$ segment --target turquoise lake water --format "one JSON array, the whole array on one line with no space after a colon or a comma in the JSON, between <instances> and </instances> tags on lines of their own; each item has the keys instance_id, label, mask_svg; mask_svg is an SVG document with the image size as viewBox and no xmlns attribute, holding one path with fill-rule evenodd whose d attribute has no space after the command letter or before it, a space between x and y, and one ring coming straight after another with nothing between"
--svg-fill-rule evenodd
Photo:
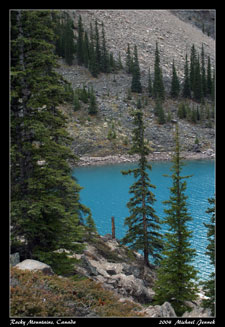
<instances>
[{"instance_id":1,"label":"turquoise lake water","mask_svg":"<svg viewBox=\"0 0 225 327\"><path fill-rule=\"evenodd\" d=\"M133 176L128 175L123 177L120 170L126 170L130 168L134 168L137 164L120 164L114 165L83 167L78 167L73 171L73 175L77 178L78 182L83 188L81 192L81 202L90 208L100 236L111 232L111 217L115 216L116 238L120 239L125 235L126 229L124 222L125 217L129 216L129 212L126 205L130 197L129 188L134 181ZM208 198L214 196L215 192L215 178L214 161L210 160L196 160L194 161L184 161L185 165L182 170L182 175L194 175L187 179L187 187L186 191L188 208L189 212L193 219L189 224L189 228L193 230L192 247L196 249L195 267L199 270L199 275L200 279L207 279L211 271L212 267L209 262L209 258L205 254L207 244L207 230L202 222L208 223L210 219L210 215L205 213L209 205ZM149 173L150 180L156 187L156 189L152 189L157 201L155 202L154 207L158 216L162 219L165 215L163 209L167 207L161 202L169 199L171 182L171 178L165 177L162 174L171 174L170 168L171 162L151 162L152 169ZM161 232L163 233L167 228L163 223Z\"/></svg>"}]
</instances>

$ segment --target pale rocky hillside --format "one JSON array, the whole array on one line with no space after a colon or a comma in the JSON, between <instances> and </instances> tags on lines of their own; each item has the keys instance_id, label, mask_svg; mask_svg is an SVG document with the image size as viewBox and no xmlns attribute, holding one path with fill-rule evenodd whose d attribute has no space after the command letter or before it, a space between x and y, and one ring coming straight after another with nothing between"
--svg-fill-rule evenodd
<instances>
[{"instance_id":1,"label":"pale rocky hillside","mask_svg":"<svg viewBox=\"0 0 225 327\"><path fill-rule=\"evenodd\" d=\"M152 80L154 75L155 44L157 40L159 45L161 66L163 73L164 84L168 95L170 89L172 72L172 64L173 58L181 83L184 72L185 57L187 52L189 59L192 43L200 55L202 44L204 44L205 60L209 54L213 68L215 61L215 40L205 34L197 27L177 17L169 10L71 10L69 12L73 20L75 28L75 35L77 35L78 21L79 15L81 15L84 29L89 31L91 22L94 30L96 18L98 23L100 39L102 30L100 23L104 23L105 36L108 50L112 52L116 60L120 52L122 62L125 67L126 52L128 42L133 50L133 45L137 44L141 75L141 81L143 89L142 101L148 103L143 107L146 129L146 136L153 151L166 152L173 150L174 142L173 133L174 129L173 122L159 125L154 114L155 101L147 96L147 75L150 66ZM96 117L88 115L87 105L83 105L81 110L74 112L72 107L63 109L69 116L69 132L74 137L73 149L77 155L102 156L117 154L127 154L131 142L132 120L130 114L132 109L136 107L138 94L132 94L132 99L128 101L128 91L131 86L131 76L122 70L114 74L99 74L98 78L94 78L85 66L78 66L75 58L73 66L67 66L61 59L59 71L71 84L73 89L85 86L91 88L95 91L98 108L98 113ZM183 151L203 153L208 150L214 153L215 141L214 119L209 126L209 121L204 120L200 123L194 124L186 120L179 120L179 124L182 131L181 136L181 143ZM184 99L172 100L168 98L163 105L166 116L171 115L172 120L177 121L177 112L179 104ZM108 136L113 127L117 138L109 140ZM191 108L201 105L188 99L188 103ZM208 103L208 107L211 111L212 104Z\"/></svg>"},{"instance_id":2,"label":"pale rocky hillside","mask_svg":"<svg viewBox=\"0 0 225 327\"><path fill-rule=\"evenodd\" d=\"M141 71L147 73L149 66L152 73L154 70L154 57L156 40L158 41L160 52L160 56L164 78L171 76L171 66L174 58L180 78L183 74L186 51L189 55L193 43L200 54L202 44L204 45L205 55L210 56L214 64L215 50L215 40L205 34L198 28L184 21L177 17L169 10L76 10L70 13L74 15L76 25L78 21L78 15L81 15L85 29L89 30L91 21L93 25L96 19L100 23L104 23L106 39L110 49L117 57L120 50L122 61L124 61L128 42L132 45L136 44L139 51L139 60Z\"/></svg>"}]
</instances>

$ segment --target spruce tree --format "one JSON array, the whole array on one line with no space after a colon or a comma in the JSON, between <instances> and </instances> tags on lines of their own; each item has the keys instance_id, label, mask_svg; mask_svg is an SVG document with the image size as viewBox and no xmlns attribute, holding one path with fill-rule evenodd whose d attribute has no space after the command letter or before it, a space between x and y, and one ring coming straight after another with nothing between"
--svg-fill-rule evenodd
<instances>
[{"instance_id":1,"label":"spruce tree","mask_svg":"<svg viewBox=\"0 0 225 327\"><path fill-rule=\"evenodd\" d=\"M206 224L205 222L204 224L206 228L208 228L207 238L209 243L208 244L206 253L210 258L210 262L213 267L214 271L210 274L210 279L206 280L208 281L203 282L203 289L207 298L203 300L203 307L206 308L210 308L213 317L215 314L215 197L211 198L209 198L208 201L211 206L211 207L207 209L206 213L211 214L210 223Z\"/></svg>"},{"instance_id":2,"label":"spruce tree","mask_svg":"<svg viewBox=\"0 0 225 327\"><path fill-rule=\"evenodd\" d=\"M184 80L183 85L182 96L185 98L189 98L191 97L190 84L189 73L188 64L187 55L186 53L186 57L184 69Z\"/></svg>"},{"instance_id":3,"label":"spruce tree","mask_svg":"<svg viewBox=\"0 0 225 327\"><path fill-rule=\"evenodd\" d=\"M68 65L72 65L72 64L74 57L75 51L75 47L73 29L74 28L73 23L69 16L67 12L63 11L59 13L58 12L54 12L50 15L52 15L53 26L53 30L56 35L55 44L55 53L61 57L65 59L65 61Z\"/></svg>"},{"instance_id":4,"label":"spruce tree","mask_svg":"<svg viewBox=\"0 0 225 327\"><path fill-rule=\"evenodd\" d=\"M154 73L153 90L153 94L154 98L158 98L164 101L165 95L162 73L160 66L160 59L158 47L158 42L156 42L155 58L154 69Z\"/></svg>"},{"instance_id":5,"label":"spruce tree","mask_svg":"<svg viewBox=\"0 0 225 327\"><path fill-rule=\"evenodd\" d=\"M89 63L90 54L89 45L89 40L88 35L86 30L85 33L84 37L83 50L83 59L85 67L87 67L88 69Z\"/></svg>"},{"instance_id":6,"label":"spruce tree","mask_svg":"<svg viewBox=\"0 0 225 327\"><path fill-rule=\"evenodd\" d=\"M62 248L69 251L79 251L81 247L83 228L80 222L80 217L90 214L89 210L80 203L79 194L81 187L71 177L71 169L68 161L74 161L75 158L70 149L71 139L66 130L66 119L62 112L58 109L58 105L64 101L65 94L62 77L54 70L57 66L57 58L54 54L55 35L52 16L50 11L34 10L16 10L11 12L11 49L12 53L11 70L11 222L11 244L14 251L19 250L22 259L31 258L43 261L51 265L56 272L66 268L68 259L66 253L54 252ZM20 242L22 237L25 242Z\"/></svg>"},{"instance_id":7,"label":"spruce tree","mask_svg":"<svg viewBox=\"0 0 225 327\"><path fill-rule=\"evenodd\" d=\"M98 23L96 18L95 25L95 49L96 59L97 73L99 73L101 69L101 53L100 40L99 38Z\"/></svg>"},{"instance_id":8,"label":"spruce tree","mask_svg":"<svg viewBox=\"0 0 225 327\"><path fill-rule=\"evenodd\" d=\"M132 70L132 74L131 91L134 92L141 93L142 91L141 81L140 78L141 78L140 74L140 70L138 58L138 54L136 44L134 47L134 57Z\"/></svg>"},{"instance_id":9,"label":"spruce tree","mask_svg":"<svg viewBox=\"0 0 225 327\"><path fill-rule=\"evenodd\" d=\"M97 77L99 72L99 68L97 62L96 53L94 45L94 37L92 25L90 22L90 37L89 54L89 69L93 77Z\"/></svg>"},{"instance_id":10,"label":"spruce tree","mask_svg":"<svg viewBox=\"0 0 225 327\"><path fill-rule=\"evenodd\" d=\"M194 80L193 89L193 98L197 101L201 101L203 96L202 85L202 79L200 65L199 56L197 60L196 59L195 70Z\"/></svg>"},{"instance_id":11,"label":"spruce tree","mask_svg":"<svg viewBox=\"0 0 225 327\"><path fill-rule=\"evenodd\" d=\"M202 43L201 56L201 76L202 80L201 78L202 86L202 94L204 98L206 95L206 80L205 65L205 57L203 44Z\"/></svg>"},{"instance_id":12,"label":"spruce tree","mask_svg":"<svg viewBox=\"0 0 225 327\"><path fill-rule=\"evenodd\" d=\"M128 244L132 249L144 251L144 264L149 267L149 254L153 259L156 264L160 258L160 253L162 249L162 243L160 231L160 221L153 207L156 198L150 189L154 188L156 186L152 185L147 171L152 169L151 165L147 162L147 156L150 152L150 151L144 139L144 134L143 113L137 109L132 115L134 119L133 123L134 125L131 151L130 149L130 154L138 154L139 156L138 167L127 171L122 171L123 175L133 174L135 181L131 187L129 193L133 195L127 204L131 215L125 219L125 226L129 227L125 236L122 240L123 244Z\"/></svg>"},{"instance_id":13,"label":"spruce tree","mask_svg":"<svg viewBox=\"0 0 225 327\"><path fill-rule=\"evenodd\" d=\"M105 37L104 26L103 22L102 25L102 44L101 55L102 53L101 58L101 71L105 73L109 73L109 55L107 49Z\"/></svg>"},{"instance_id":14,"label":"spruce tree","mask_svg":"<svg viewBox=\"0 0 225 327\"><path fill-rule=\"evenodd\" d=\"M150 69L149 67L148 76L148 96L151 97L152 97L152 83L151 78Z\"/></svg>"},{"instance_id":15,"label":"spruce tree","mask_svg":"<svg viewBox=\"0 0 225 327\"><path fill-rule=\"evenodd\" d=\"M120 52L119 52L117 64L117 69L119 70L123 69L123 65L121 60L121 56Z\"/></svg>"},{"instance_id":16,"label":"spruce tree","mask_svg":"<svg viewBox=\"0 0 225 327\"><path fill-rule=\"evenodd\" d=\"M126 70L128 74L131 74L132 72L132 68L133 62L130 50L130 46L129 43L128 43L126 55Z\"/></svg>"},{"instance_id":17,"label":"spruce tree","mask_svg":"<svg viewBox=\"0 0 225 327\"><path fill-rule=\"evenodd\" d=\"M190 65L190 87L191 91L194 91L195 77L196 60L198 59L196 57L197 53L196 55L196 50L194 44L193 44L191 48Z\"/></svg>"},{"instance_id":18,"label":"spruce tree","mask_svg":"<svg viewBox=\"0 0 225 327\"><path fill-rule=\"evenodd\" d=\"M84 30L83 29L82 18L79 14L78 28L78 32L77 47L77 56L78 64L81 65L84 63L84 50L83 52L84 41L83 34Z\"/></svg>"},{"instance_id":19,"label":"spruce tree","mask_svg":"<svg viewBox=\"0 0 225 327\"><path fill-rule=\"evenodd\" d=\"M206 93L208 97L211 97L212 91L212 80L211 69L211 65L210 56L208 56L207 67L207 76L206 89Z\"/></svg>"},{"instance_id":20,"label":"spruce tree","mask_svg":"<svg viewBox=\"0 0 225 327\"><path fill-rule=\"evenodd\" d=\"M163 110L162 101L160 100L158 100L157 109L158 123L162 125L163 124L166 122L165 117L164 108Z\"/></svg>"},{"instance_id":21,"label":"spruce tree","mask_svg":"<svg viewBox=\"0 0 225 327\"><path fill-rule=\"evenodd\" d=\"M93 88L92 87L90 94L90 102L88 110L89 110L89 114L92 115L98 114L97 113L97 109L96 96L95 96Z\"/></svg>"},{"instance_id":22,"label":"spruce tree","mask_svg":"<svg viewBox=\"0 0 225 327\"><path fill-rule=\"evenodd\" d=\"M72 22L70 18L68 18L65 25L64 36L64 48L65 46L64 52L65 60L68 65L72 65L74 57L75 49L74 40L74 36L72 26Z\"/></svg>"},{"instance_id":23,"label":"spruce tree","mask_svg":"<svg viewBox=\"0 0 225 327\"><path fill-rule=\"evenodd\" d=\"M173 59L172 72L172 76L171 89L170 94L172 98L177 98L179 95L180 89L180 85L179 80L177 75L175 66L174 61Z\"/></svg>"},{"instance_id":24,"label":"spruce tree","mask_svg":"<svg viewBox=\"0 0 225 327\"><path fill-rule=\"evenodd\" d=\"M175 143L176 142L175 152L172 160L173 164L171 169L172 173L171 177L173 183L170 189L170 200L162 202L170 207L164 210L166 215L164 222L168 227L165 238L164 248L162 252L163 258L157 273L157 279L154 290L155 290L155 302L158 304L162 304L166 301L170 302L178 316L181 316L188 308L184 301L192 301L196 299L196 292L197 290L195 282L197 272L194 267L192 262L195 255L195 250L190 247L191 245L190 241L192 233L187 227L187 223L192 220L192 219L188 213L185 193L186 185L186 181L181 181L190 176L181 176L182 164L180 154L180 150L178 125L176 125Z\"/></svg>"}]
</instances>

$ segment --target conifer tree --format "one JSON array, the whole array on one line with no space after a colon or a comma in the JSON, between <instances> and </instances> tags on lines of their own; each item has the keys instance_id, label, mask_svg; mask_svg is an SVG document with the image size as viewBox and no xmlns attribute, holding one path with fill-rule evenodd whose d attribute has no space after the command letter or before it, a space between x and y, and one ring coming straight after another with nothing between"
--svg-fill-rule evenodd
<instances>
[{"instance_id":1,"label":"conifer tree","mask_svg":"<svg viewBox=\"0 0 225 327\"><path fill-rule=\"evenodd\" d=\"M104 26L103 22L102 24L102 44L101 55L102 53L101 58L101 71L105 73L108 73L109 71L109 55L107 49L105 37Z\"/></svg>"},{"instance_id":2,"label":"conifer tree","mask_svg":"<svg viewBox=\"0 0 225 327\"><path fill-rule=\"evenodd\" d=\"M206 88L207 96L211 97L212 91L212 82L211 67L211 63L210 58L208 55L207 68L207 83Z\"/></svg>"},{"instance_id":3,"label":"conifer tree","mask_svg":"<svg viewBox=\"0 0 225 327\"><path fill-rule=\"evenodd\" d=\"M118 70L119 70L123 69L123 65L121 59L121 55L119 51L118 60L117 66Z\"/></svg>"},{"instance_id":4,"label":"conifer tree","mask_svg":"<svg viewBox=\"0 0 225 327\"><path fill-rule=\"evenodd\" d=\"M97 113L97 109L96 96L95 96L93 88L92 88L90 92L90 102L88 110L89 108L89 114L91 115L95 115Z\"/></svg>"},{"instance_id":5,"label":"conifer tree","mask_svg":"<svg viewBox=\"0 0 225 327\"><path fill-rule=\"evenodd\" d=\"M83 59L85 67L87 67L88 69L89 63L90 54L89 51L90 53L89 48L89 40L88 35L86 30L85 33L84 37L83 50Z\"/></svg>"},{"instance_id":6,"label":"conifer tree","mask_svg":"<svg viewBox=\"0 0 225 327\"><path fill-rule=\"evenodd\" d=\"M142 91L141 81L140 78L141 78L140 74L140 70L138 58L138 54L136 44L134 47L134 57L132 70L132 74L131 91L134 92L141 93Z\"/></svg>"},{"instance_id":7,"label":"conifer tree","mask_svg":"<svg viewBox=\"0 0 225 327\"><path fill-rule=\"evenodd\" d=\"M163 258L157 273L157 279L155 287L155 302L160 305L166 301L170 302L178 316L181 316L188 308L184 301L192 301L196 299L196 292L197 290L195 282L197 272L194 267L192 262L195 255L195 250L190 247L191 243L190 242L192 232L187 227L187 223L192 219L188 213L186 204L187 196L185 197L186 181L181 181L190 176L181 176L182 164L180 155L179 134L177 124L175 139L176 144L175 151L172 161L173 161L173 165L171 169L172 173L171 179L173 183L170 189L170 200L162 202L170 207L164 210L166 216L164 222L168 226L168 230L165 234L165 241L164 248L162 252Z\"/></svg>"},{"instance_id":8,"label":"conifer tree","mask_svg":"<svg viewBox=\"0 0 225 327\"><path fill-rule=\"evenodd\" d=\"M95 49L96 59L97 73L99 73L101 69L101 53L100 40L99 38L98 23L96 18L95 25Z\"/></svg>"},{"instance_id":9,"label":"conifer tree","mask_svg":"<svg viewBox=\"0 0 225 327\"><path fill-rule=\"evenodd\" d=\"M151 78L150 69L149 67L148 76L148 96L151 97L152 97L152 83Z\"/></svg>"},{"instance_id":10,"label":"conifer tree","mask_svg":"<svg viewBox=\"0 0 225 327\"><path fill-rule=\"evenodd\" d=\"M57 106L64 101L65 94L63 85L64 81L55 70L57 66L54 43L55 44L54 22L50 11L34 10L27 11L23 10L16 10L11 12L11 24L12 28L11 41L12 60L11 65L11 195L11 239L12 248L20 252L22 258L32 258L40 260L52 265L56 272L66 268L67 254L54 252L61 248L71 251L77 251L81 249L78 242L82 242L83 228L80 222L81 215L89 215L90 211L80 203L79 196L80 186L71 177L69 161L76 160L70 149L71 139L66 130L66 118ZM65 265L59 267L62 260ZM26 242L21 242L22 236Z\"/></svg>"},{"instance_id":11,"label":"conifer tree","mask_svg":"<svg viewBox=\"0 0 225 327\"><path fill-rule=\"evenodd\" d=\"M162 100L164 100L165 95L162 73L160 66L160 59L158 47L158 42L156 42L155 58L154 69L154 73L153 90L153 94L154 98L158 98Z\"/></svg>"},{"instance_id":12,"label":"conifer tree","mask_svg":"<svg viewBox=\"0 0 225 327\"><path fill-rule=\"evenodd\" d=\"M113 53L111 52L110 51L109 58L109 72L114 72L116 69L116 63L114 59Z\"/></svg>"},{"instance_id":13,"label":"conifer tree","mask_svg":"<svg viewBox=\"0 0 225 327\"><path fill-rule=\"evenodd\" d=\"M126 69L127 73L131 74L132 72L132 66L133 62L130 50L130 46L129 43L128 43L126 55Z\"/></svg>"},{"instance_id":14,"label":"conifer tree","mask_svg":"<svg viewBox=\"0 0 225 327\"><path fill-rule=\"evenodd\" d=\"M97 77L99 72L97 61L95 48L94 45L94 37L92 25L90 22L90 37L89 54L89 69L93 77Z\"/></svg>"},{"instance_id":15,"label":"conifer tree","mask_svg":"<svg viewBox=\"0 0 225 327\"><path fill-rule=\"evenodd\" d=\"M215 70L213 73L212 83L211 96L212 101L216 100L215 99Z\"/></svg>"},{"instance_id":16,"label":"conifer tree","mask_svg":"<svg viewBox=\"0 0 225 327\"><path fill-rule=\"evenodd\" d=\"M73 29L73 23L69 16L67 12L63 11L60 13L61 14L52 12L53 29L57 36L56 40L55 41L55 53L61 57L65 59L65 60L68 65L72 65L72 64L74 57L75 51L75 47Z\"/></svg>"},{"instance_id":17,"label":"conifer tree","mask_svg":"<svg viewBox=\"0 0 225 327\"><path fill-rule=\"evenodd\" d=\"M84 63L84 40L83 35L84 31L83 29L82 18L80 14L78 24L78 31L77 48L77 56L78 64L81 65Z\"/></svg>"},{"instance_id":18,"label":"conifer tree","mask_svg":"<svg viewBox=\"0 0 225 327\"><path fill-rule=\"evenodd\" d=\"M208 228L207 239L208 237L209 245L208 243L206 254L210 257L210 261L211 265L213 265L214 270L210 275L210 279L204 282L203 283L203 289L207 298L203 300L203 307L212 309L211 310L212 316L216 315L215 314L215 197L211 198L209 198L208 201L211 206L211 207L207 209L206 213L211 214L210 224L209 222L208 224L204 223L205 227Z\"/></svg>"},{"instance_id":19,"label":"conifer tree","mask_svg":"<svg viewBox=\"0 0 225 327\"><path fill-rule=\"evenodd\" d=\"M122 241L124 244L128 244L132 249L144 251L144 264L149 267L149 254L153 259L156 264L160 258L160 253L162 249L162 243L160 231L160 221L154 210L153 205L155 201L155 197L150 189L155 188L155 186L151 184L147 171L152 169L151 165L147 162L147 156L150 152L149 148L144 140L144 134L143 113L137 109L132 115L134 118L133 124L134 124L132 143L130 154L138 154L139 158L138 167L127 171L122 171L123 175L133 174L136 181L134 183L130 188L130 192L133 196L127 204L131 215L125 219L125 224L128 228L128 231Z\"/></svg>"},{"instance_id":20,"label":"conifer tree","mask_svg":"<svg viewBox=\"0 0 225 327\"><path fill-rule=\"evenodd\" d=\"M191 91L194 91L195 77L196 59L197 61L196 54L196 50L194 44L193 44L191 48L190 65L190 87Z\"/></svg>"},{"instance_id":21,"label":"conifer tree","mask_svg":"<svg viewBox=\"0 0 225 327\"><path fill-rule=\"evenodd\" d=\"M72 28L72 23L71 19L68 18L65 26L64 41L65 51L64 49L65 60L68 65L72 65L74 57L75 49L74 40L74 36Z\"/></svg>"},{"instance_id":22,"label":"conifer tree","mask_svg":"<svg viewBox=\"0 0 225 327\"><path fill-rule=\"evenodd\" d=\"M74 94L73 101L73 105L74 111L78 111L81 107L80 105L79 98L78 94Z\"/></svg>"},{"instance_id":23,"label":"conifer tree","mask_svg":"<svg viewBox=\"0 0 225 327\"><path fill-rule=\"evenodd\" d=\"M187 55L186 53L186 57L184 69L184 80L183 85L182 96L185 98L189 98L191 97L190 86L189 73L188 64Z\"/></svg>"},{"instance_id":24,"label":"conifer tree","mask_svg":"<svg viewBox=\"0 0 225 327\"><path fill-rule=\"evenodd\" d=\"M199 56L197 60L196 59L195 70L194 78L193 91L193 98L198 101L201 101L203 95L202 86L202 79L200 65Z\"/></svg>"},{"instance_id":25,"label":"conifer tree","mask_svg":"<svg viewBox=\"0 0 225 327\"><path fill-rule=\"evenodd\" d=\"M164 108L163 110L162 101L160 100L156 101L158 102L157 105L157 109L158 123L162 125L163 124L166 122L165 117Z\"/></svg>"},{"instance_id":26,"label":"conifer tree","mask_svg":"<svg viewBox=\"0 0 225 327\"><path fill-rule=\"evenodd\" d=\"M177 75L175 66L174 61L173 59L172 72L172 78L171 89L170 93L172 98L177 98L179 95L180 89L180 85L179 80Z\"/></svg>"},{"instance_id":27,"label":"conifer tree","mask_svg":"<svg viewBox=\"0 0 225 327\"><path fill-rule=\"evenodd\" d=\"M202 94L204 98L206 95L206 80L205 65L205 57L203 44L202 43L201 56L201 74L202 90Z\"/></svg>"}]
</instances>

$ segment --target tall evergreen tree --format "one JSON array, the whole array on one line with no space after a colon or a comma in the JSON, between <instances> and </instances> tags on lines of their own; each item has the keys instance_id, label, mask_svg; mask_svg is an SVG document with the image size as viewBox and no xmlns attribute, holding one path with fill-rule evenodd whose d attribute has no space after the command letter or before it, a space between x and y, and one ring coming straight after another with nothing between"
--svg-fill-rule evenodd
<instances>
[{"instance_id":1,"label":"tall evergreen tree","mask_svg":"<svg viewBox=\"0 0 225 327\"><path fill-rule=\"evenodd\" d=\"M201 56L201 76L202 80L201 78L202 86L202 94L204 98L206 95L206 80L205 65L205 60L204 47L202 43Z\"/></svg>"},{"instance_id":2,"label":"tall evergreen tree","mask_svg":"<svg viewBox=\"0 0 225 327\"><path fill-rule=\"evenodd\" d=\"M160 66L160 59L158 47L158 42L156 42L155 58L154 69L154 73L153 90L153 94L154 98L159 98L162 100L164 100L165 95L162 73Z\"/></svg>"},{"instance_id":3,"label":"tall evergreen tree","mask_svg":"<svg viewBox=\"0 0 225 327\"><path fill-rule=\"evenodd\" d=\"M83 35L84 31L83 29L82 18L80 14L79 16L78 27L78 31L77 48L77 56L78 64L81 65L84 63L84 55L83 46L84 40Z\"/></svg>"},{"instance_id":4,"label":"tall evergreen tree","mask_svg":"<svg viewBox=\"0 0 225 327\"><path fill-rule=\"evenodd\" d=\"M196 51L194 44L193 44L191 48L190 65L190 87L191 91L194 91L195 77L195 72L197 56Z\"/></svg>"},{"instance_id":5,"label":"tall evergreen tree","mask_svg":"<svg viewBox=\"0 0 225 327\"><path fill-rule=\"evenodd\" d=\"M213 102L215 99L215 70L213 73L212 83L211 98Z\"/></svg>"},{"instance_id":6,"label":"tall evergreen tree","mask_svg":"<svg viewBox=\"0 0 225 327\"><path fill-rule=\"evenodd\" d=\"M53 12L52 15L52 19L54 23L54 31L56 34L55 46L56 46L55 50L56 54L65 59L65 60L68 65L72 65L72 62L74 58L75 51L75 47L73 29L73 23L69 16L67 12L63 11L59 13Z\"/></svg>"},{"instance_id":7,"label":"tall evergreen tree","mask_svg":"<svg viewBox=\"0 0 225 327\"><path fill-rule=\"evenodd\" d=\"M121 55L119 51L117 66L118 70L119 70L123 69L123 65L121 59Z\"/></svg>"},{"instance_id":8,"label":"tall evergreen tree","mask_svg":"<svg viewBox=\"0 0 225 327\"><path fill-rule=\"evenodd\" d=\"M96 96L95 96L93 88L90 91L90 99L89 110L89 114L94 115L97 113L97 109Z\"/></svg>"},{"instance_id":9,"label":"tall evergreen tree","mask_svg":"<svg viewBox=\"0 0 225 327\"><path fill-rule=\"evenodd\" d=\"M131 91L134 92L141 93L142 91L141 81L140 78L141 78L140 74L140 70L138 58L137 46L135 44L134 49L134 57L132 70L132 74Z\"/></svg>"},{"instance_id":10,"label":"tall evergreen tree","mask_svg":"<svg viewBox=\"0 0 225 327\"><path fill-rule=\"evenodd\" d=\"M75 50L74 37L72 26L72 22L70 18L68 18L65 25L64 36L64 48L65 46L64 52L65 60L68 65L72 65L74 57Z\"/></svg>"},{"instance_id":11,"label":"tall evergreen tree","mask_svg":"<svg viewBox=\"0 0 225 327\"><path fill-rule=\"evenodd\" d=\"M105 73L108 73L110 69L109 68L109 55L107 49L105 37L104 26L103 22L102 25L102 44L101 55L102 53L101 58L101 71Z\"/></svg>"},{"instance_id":12,"label":"tall evergreen tree","mask_svg":"<svg viewBox=\"0 0 225 327\"><path fill-rule=\"evenodd\" d=\"M65 94L62 79L55 70L57 66L57 58L54 54L55 35L52 16L50 11L34 10L16 10L11 12L11 49L12 53L11 68L11 223L11 239L12 248L19 251L22 258L34 258L50 264L59 271L60 260L66 261L67 257L66 253L57 253L56 250L63 248L69 251L77 251L82 247L78 245L82 240L83 227L80 223L80 217L90 214L89 210L80 203L79 196L80 187L71 177L71 172L69 161L75 159L69 147L71 139L66 131L66 118L58 108L59 104L63 102ZM21 243L21 236L25 241Z\"/></svg>"},{"instance_id":13,"label":"tall evergreen tree","mask_svg":"<svg viewBox=\"0 0 225 327\"><path fill-rule=\"evenodd\" d=\"M171 89L170 93L172 98L177 98L179 95L180 89L180 85L179 80L177 75L175 66L174 61L173 59L172 72L172 76Z\"/></svg>"},{"instance_id":14,"label":"tall evergreen tree","mask_svg":"<svg viewBox=\"0 0 225 327\"><path fill-rule=\"evenodd\" d=\"M138 154L139 158L138 167L136 168L121 172L125 175L132 174L136 180L130 188L130 192L133 196L127 204L131 215L125 219L125 225L129 228L125 236L122 240L124 244L128 244L132 249L144 251L144 264L149 267L149 255L157 262L160 258L160 252L162 249L162 243L160 231L160 221L154 210L153 205L155 201L155 197L150 189L155 188L155 186L151 184L147 169L152 170L151 166L147 161L147 156L150 152L149 148L144 140L144 134L143 113L138 110L133 112L134 122L133 120L134 127L133 131L132 144L130 154Z\"/></svg>"},{"instance_id":15,"label":"tall evergreen tree","mask_svg":"<svg viewBox=\"0 0 225 327\"><path fill-rule=\"evenodd\" d=\"M97 62L96 53L94 45L94 37L92 25L90 22L90 37L89 54L89 69L93 77L97 77L99 72L99 68Z\"/></svg>"},{"instance_id":16,"label":"tall evergreen tree","mask_svg":"<svg viewBox=\"0 0 225 327\"><path fill-rule=\"evenodd\" d=\"M186 204L187 196L185 197L186 181L181 181L189 176L181 176L182 162L181 163L178 126L176 124L176 128L175 143L176 141L175 153L173 157L172 176L171 176L173 184L170 190L171 195L169 200L163 202L170 207L164 210L166 214L164 222L168 227L168 232L165 233L165 239L164 249L162 253L164 255L157 273L157 279L155 287L155 297L156 303L161 304L167 301L171 303L177 315L181 316L188 308L184 301L193 301L196 297L196 292L197 290L195 282L197 272L194 267L192 262L195 255L195 250L190 247L190 240L192 232L188 230L187 223L192 219L188 213Z\"/></svg>"},{"instance_id":17,"label":"tall evergreen tree","mask_svg":"<svg viewBox=\"0 0 225 327\"><path fill-rule=\"evenodd\" d=\"M195 70L194 80L193 89L193 98L198 101L201 101L202 99L203 94L202 87L202 79L200 65L199 56L197 60L196 59Z\"/></svg>"},{"instance_id":18,"label":"tall evergreen tree","mask_svg":"<svg viewBox=\"0 0 225 327\"><path fill-rule=\"evenodd\" d=\"M152 83L151 78L150 69L149 67L148 76L148 96L151 97L152 97L152 91L153 93L152 87Z\"/></svg>"},{"instance_id":19,"label":"tall evergreen tree","mask_svg":"<svg viewBox=\"0 0 225 327\"><path fill-rule=\"evenodd\" d=\"M206 90L207 96L211 97L212 91L212 82L211 63L210 56L208 56L207 67L207 81Z\"/></svg>"},{"instance_id":20,"label":"tall evergreen tree","mask_svg":"<svg viewBox=\"0 0 225 327\"><path fill-rule=\"evenodd\" d=\"M98 25L97 19L96 18L95 25L95 48L96 60L97 72L99 73L101 69L101 49L99 36Z\"/></svg>"},{"instance_id":21,"label":"tall evergreen tree","mask_svg":"<svg viewBox=\"0 0 225 327\"><path fill-rule=\"evenodd\" d=\"M184 69L184 80L183 85L182 96L185 98L189 98L191 97L190 86L189 73L188 64L187 55L186 53L186 57Z\"/></svg>"},{"instance_id":22,"label":"tall evergreen tree","mask_svg":"<svg viewBox=\"0 0 225 327\"><path fill-rule=\"evenodd\" d=\"M131 74L132 72L132 68L133 62L131 54L129 42L127 46L126 59L126 69L127 73Z\"/></svg>"},{"instance_id":23,"label":"tall evergreen tree","mask_svg":"<svg viewBox=\"0 0 225 327\"><path fill-rule=\"evenodd\" d=\"M88 69L89 65L90 52L89 47L89 40L88 35L86 30L85 32L83 46L83 59L85 67L87 67Z\"/></svg>"},{"instance_id":24,"label":"tall evergreen tree","mask_svg":"<svg viewBox=\"0 0 225 327\"><path fill-rule=\"evenodd\" d=\"M209 242L206 253L210 258L210 262L213 266L214 270L210 275L210 279L204 282L203 285L203 289L207 298L203 300L203 306L206 308L210 308L213 316L215 315L215 197L211 198L209 198L208 201L211 206L211 207L207 209L206 213L211 214L211 220L209 224L204 223L205 227L209 228L208 229L207 237Z\"/></svg>"}]
</instances>

